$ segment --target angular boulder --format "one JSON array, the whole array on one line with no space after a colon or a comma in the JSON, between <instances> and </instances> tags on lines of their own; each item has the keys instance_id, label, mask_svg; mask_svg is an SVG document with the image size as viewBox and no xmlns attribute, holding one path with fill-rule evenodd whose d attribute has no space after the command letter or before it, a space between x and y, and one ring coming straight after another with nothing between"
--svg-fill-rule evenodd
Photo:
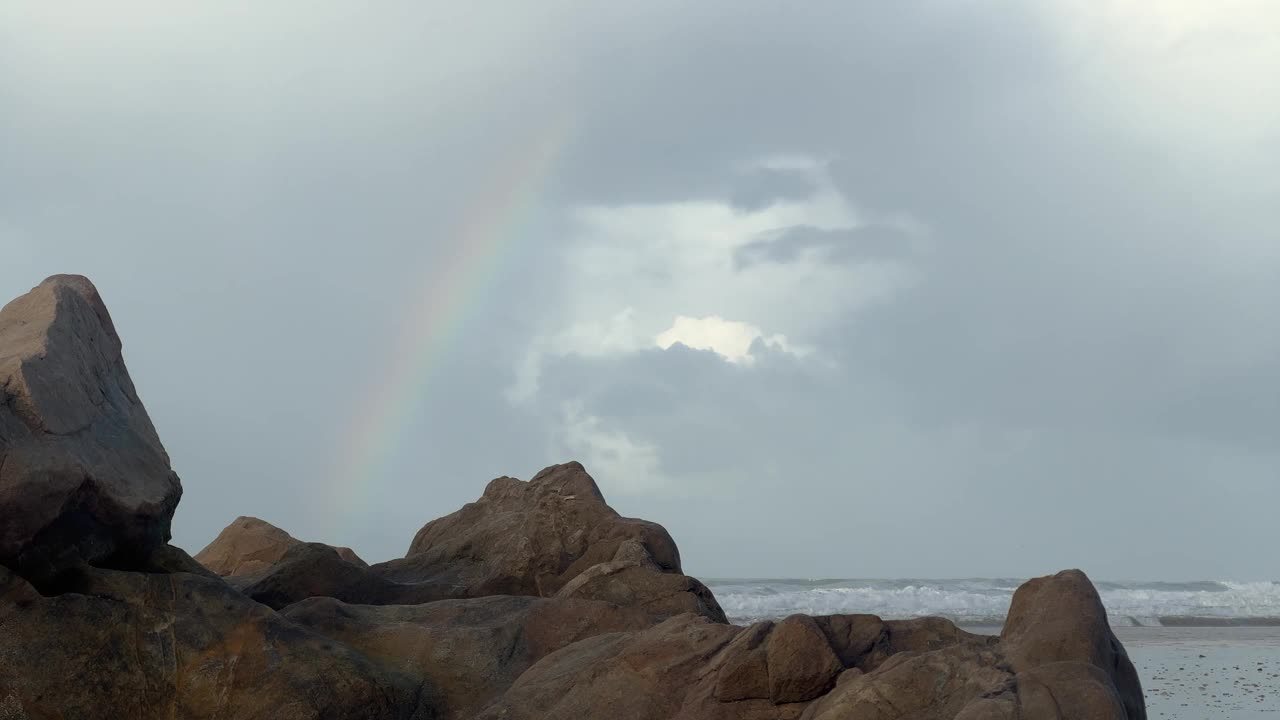
<instances>
[{"instance_id":1,"label":"angular boulder","mask_svg":"<svg viewBox=\"0 0 1280 720\"><path fill-rule=\"evenodd\" d=\"M228 525L213 541L196 555L195 559L214 573L226 577L250 576L260 574L282 559L288 550L302 542L283 530L259 518L240 516ZM359 566L368 567L350 548L334 546L334 550L346 561Z\"/></svg>"},{"instance_id":2,"label":"angular boulder","mask_svg":"<svg viewBox=\"0 0 1280 720\"><path fill-rule=\"evenodd\" d=\"M1029 581L1018 588L1013 597L1001 636L1002 646L1013 670L1021 675L1051 664L1069 662L1097 668L1112 686L1129 720L1146 720L1144 697L1139 677L1123 646L1110 628L1106 611L1094 586L1083 572L1073 569ZM1087 670L1067 672L1059 668L1052 673L1038 673L1032 676L1041 684L1061 683L1063 677L1079 677L1087 688L1094 680L1094 673Z\"/></svg>"},{"instance_id":3,"label":"angular boulder","mask_svg":"<svg viewBox=\"0 0 1280 720\"><path fill-rule=\"evenodd\" d=\"M0 562L38 583L46 583L62 571L80 564L126 566L136 563L169 541L172 516L182 492L182 487L125 367L121 343L106 307L92 283L81 276L53 276L0 310Z\"/></svg>"}]
</instances>

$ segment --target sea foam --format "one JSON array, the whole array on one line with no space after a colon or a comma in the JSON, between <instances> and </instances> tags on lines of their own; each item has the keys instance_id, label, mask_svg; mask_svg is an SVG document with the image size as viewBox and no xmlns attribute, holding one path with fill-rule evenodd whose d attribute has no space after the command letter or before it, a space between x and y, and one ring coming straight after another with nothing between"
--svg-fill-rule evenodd
<instances>
[{"instance_id":1,"label":"sea foam","mask_svg":"<svg viewBox=\"0 0 1280 720\"><path fill-rule=\"evenodd\" d=\"M1013 593L1022 581L1015 579L903 580L783 579L708 581L728 616L736 623L779 618L796 613L816 615L862 613L876 614L887 619L939 615L967 625L1001 625ZM1166 582L1100 582L1096 584L1113 625L1280 624L1280 582L1199 581L1182 583Z\"/></svg>"}]
</instances>

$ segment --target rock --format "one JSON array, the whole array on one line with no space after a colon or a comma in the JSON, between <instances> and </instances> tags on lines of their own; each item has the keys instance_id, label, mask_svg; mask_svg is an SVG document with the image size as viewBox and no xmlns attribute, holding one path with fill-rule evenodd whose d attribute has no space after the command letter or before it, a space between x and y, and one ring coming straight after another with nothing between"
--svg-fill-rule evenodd
<instances>
[{"instance_id":1,"label":"rock","mask_svg":"<svg viewBox=\"0 0 1280 720\"><path fill-rule=\"evenodd\" d=\"M1033 579L1015 591L1001 637L1003 648L1014 671L1020 674L1052 663L1077 662L1095 666L1103 672L1112 684L1129 720L1146 720L1144 698L1139 678L1125 650L1110 628L1105 609L1096 590L1085 574L1078 570L1067 570L1052 576Z\"/></svg>"},{"instance_id":2,"label":"rock","mask_svg":"<svg viewBox=\"0 0 1280 720\"><path fill-rule=\"evenodd\" d=\"M343 644L307 631L234 591L219 579L181 573L159 575L83 568L76 577L77 591L45 598L18 576L0 567L0 698L11 717L168 719L173 717L237 720L314 720L333 718L424 720L435 717L434 701L417 680L379 668Z\"/></svg>"},{"instance_id":3,"label":"rock","mask_svg":"<svg viewBox=\"0 0 1280 720\"><path fill-rule=\"evenodd\" d=\"M963 643L924 653L909 651L895 655L892 662L886 662L869 673L855 675L809 706L801 717L805 720L843 720L847 718L864 720L951 720L975 700L1000 690L1010 682L1011 674L1000 668L1001 658L998 649L985 643ZM1023 720L1040 720L1040 716L1028 715Z\"/></svg>"},{"instance_id":4,"label":"rock","mask_svg":"<svg viewBox=\"0 0 1280 720\"><path fill-rule=\"evenodd\" d=\"M1129 720L1145 716L1140 701L1136 712L1126 709L1108 671L1090 662L1051 659L1063 648L1037 656L1041 663L1019 671L1009 653L1026 651L1035 643L1015 633L1014 639L1032 644L1008 646L998 638L967 633L941 617L885 621L870 615L808 617L795 615L777 623L761 622L746 628L719 625L687 613L646 631L602 635L570 645L539 660L479 716L488 719L600 717L623 720L842 720ZM1064 609L1075 592L1092 587L1082 574L1055 591L1050 578L1032 582L1016 608L1023 618ZM1076 626L1075 632L1097 632L1099 627Z\"/></svg>"},{"instance_id":5,"label":"rock","mask_svg":"<svg viewBox=\"0 0 1280 720\"><path fill-rule=\"evenodd\" d=\"M61 572L85 562L96 565L129 566L169 541L172 516L183 489L124 365L120 342L110 316L95 287L84 277L57 275L0 309L0 562L41 585Z\"/></svg>"},{"instance_id":6,"label":"rock","mask_svg":"<svg viewBox=\"0 0 1280 720\"><path fill-rule=\"evenodd\" d=\"M994 697L980 698L970 703L953 720L1017 720L1019 710L1016 696L1006 693Z\"/></svg>"},{"instance_id":7,"label":"rock","mask_svg":"<svg viewBox=\"0 0 1280 720\"><path fill-rule=\"evenodd\" d=\"M213 541L195 556L196 560L220 576L247 576L260 574L284 557L287 551L301 542L285 531L263 520L254 517L240 516L228 525ZM335 551L346 561L359 566L369 566L348 547L334 547Z\"/></svg>"},{"instance_id":8,"label":"rock","mask_svg":"<svg viewBox=\"0 0 1280 720\"><path fill-rule=\"evenodd\" d=\"M884 648L889 648L888 636L885 624L879 617L872 615L831 615L814 617L814 620L827 637L830 647L834 650L844 667L853 668L863 662L864 658L877 646Z\"/></svg>"},{"instance_id":9,"label":"rock","mask_svg":"<svg viewBox=\"0 0 1280 720\"><path fill-rule=\"evenodd\" d=\"M741 633L726 647L716 677L714 696L718 701L728 703L742 700L759 699L770 699L770 686L769 669L764 642L774 627L774 622L766 621L754 624Z\"/></svg>"},{"instance_id":10,"label":"rock","mask_svg":"<svg viewBox=\"0 0 1280 720\"><path fill-rule=\"evenodd\" d=\"M351 606L325 597L308 600L289 607L284 614L298 624L351 646L381 666L422 679L440 699L441 718L469 719L511 686L522 673L540 659L575 642L601 634L644 630L655 622L652 616L637 608L623 608L601 602L570 599L546 599L523 596L492 596L478 599L450 600L415 606Z\"/></svg>"},{"instance_id":11,"label":"rock","mask_svg":"<svg viewBox=\"0 0 1280 720\"><path fill-rule=\"evenodd\" d=\"M1125 720L1132 717L1125 708L1110 677L1101 669L1094 665L1082 662L1058 662L1041 665L1018 674L1015 681L1017 686L1020 716L1040 720Z\"/></svg>"},{"instance_id":12,"label":"rock","mask_svg":"<svg viewBox=\"0 0 1280 720\"><path fill-rule=\"evenodd\" d=\"M599 600L615 604L642 608L656 615L667 617L684 613L692 613L704 616L716 622L728 623L725 614L709 589L698 580L681 574L663 572L637 562L624 560L597 564L578 575L556 593L556 597Z\"/></svg>"},{"instance_id":13,"label":"rock","mask_svg":"<svg viewBox=\"0 0 1280 720\"><path fill-rule=\"evenodd\" d=\"M776 704L802 702L811 700L823 694L833 686L837 675L844 671L844 666L831 647L826 636L813 618L803 615L793 615L778 623L769 634L765 647L769 678L769 697Z\"/></svg>"},{"instance_id":14,"label":"rock","mask_svg":"<svg viewBox=\"0 0 1280 720\"><path fill-rule=\"evenodd\" d=\"M0 719L93 717L245 719L486 720L847 720L1146 720L1139 680L1089 580L1077 570L1034 580L1017 590L1001 639L971 635L938 618L884 621L871 615L793 617L743 628L731 626L707 586L682 574L678 549L661 525L621 517L607 505L594 481L577 462L548 468L526 483L508 477L491 481L480 500L423 527L404 559L369 567L345 549L303 542L260 520L240 517L195 559L166 543L181 486L128 377L113 324L93 286L83 278L59 275L0 311Z\"/></svg>"},{"instance_id":15,"label":"rock","mask_svg":"<svg viewBox=\"0 0 1280 720\"><path fill-rule=\"evenodd\" d=\"M377 605L396 604L416 604L449 598L448 589L429 583L405 584L388 580L371 572L368 567L348 562L334 547L318 543L299 543L290 547L280 559L259 575L235 577L236 584L246 596L277 610L310 597L330 597L350 603Z\"/></svg>"},{"instance_id":16,"label":"rock","mask_svg":"<svg viewBox=\"0 0 1280 720\"><path fill-rule=\"evenodd\" d=\"M483 720L578 720L582 718L607 718L611 720L666 720L705 717L681 713L691 689L714 686L717 665L710 662L743 628L711 622L705 618L687 614L671 618L642 632L597 635L547 655L522 674L507 692L476 717ZM722 705L729 709L738 704L726 703ZM747 716L736 714L724 718Z\"/></svg>"},{"instance_id":17,"label":"rock","mask_svg":"<svg viewBox=\"0 0 1280 720\"><path fill-rule=\"evenodd\" d=\"M661 572L680 573L680 557L674 542L664 528L654 523L622 517L606 504L594 480L578 462L548 467L527 482L503 476L490 482L480 499L452 514L428 523L417 533L405 558L373 566L375 572L398 582L427 582L454 587L455 597L478 597L488 595L512 595L553 596L580 573L598 564L617 560L642 559Z\"/></svg>"}]
</instances>

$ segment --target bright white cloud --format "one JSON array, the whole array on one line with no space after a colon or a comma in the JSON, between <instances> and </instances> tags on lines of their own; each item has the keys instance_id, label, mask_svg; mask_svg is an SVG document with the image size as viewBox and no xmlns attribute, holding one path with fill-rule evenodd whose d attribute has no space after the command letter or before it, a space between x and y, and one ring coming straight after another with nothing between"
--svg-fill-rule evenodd
<instances>
[{"instance_id":1,"label":"bright white cloud","mask_svg":"<svg viewBox=\"0 0 1280 720\"><path fill-rule=\"evenodd\" d=\"M781 154L760 159L747 167L802 173L815 189L807 198L778 200L759 208L741 208L725 200L582 207L573 213L579 230L565 254L564 302L548 320L549 329L530 343L508 396L517 401L534 398L544 357L572 355L596 357L680 344L716 352L730 362L750 364L749 348L757 339L776 349L802 356L815 349L824 331L867 306L885 300L913 281L913 269L901 260L869 257L861 261L830 262L819 248L805 248L781 261L744 265L736 260L745 247L784 241L787 229L803 227L829 231L853 230L873 223L891 227L917 239L924 233L923 224L903 214L874 215L854 206L832 183L824 162L803 155Z\"/></svg>"},{"instance_id":2,"label":"bright white cloud","mask_svg":"<svg viewBox=\"0 0 1280 720\"><path fill-rule=\"evenodd\" d=\"M713 351L733 363L749 365L755 360L750 349L758 339L770 348L800 356L807 354L807 348L793 348L785 336L780 334L766 336L760 328L748 323L726 320L717 316L698 318L678 316L671 327L659 334L655 339L656 346L667 349L677 343L696 349Z\"/></svg>"}]
</instances>

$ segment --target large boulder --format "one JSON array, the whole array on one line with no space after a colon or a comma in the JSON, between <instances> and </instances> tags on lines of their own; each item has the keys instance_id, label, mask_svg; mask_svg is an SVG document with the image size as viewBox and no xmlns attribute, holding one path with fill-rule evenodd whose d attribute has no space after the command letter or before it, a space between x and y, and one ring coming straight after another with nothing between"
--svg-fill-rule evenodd
<instances>
[{"instance_id":1,"label":"large boulder","mask_svg":"<svg viewBox=\"0 0 1280 720\"><path fill-rule=\"evenodd\" d=\"M289 550L302 542L283 530L259 518L240 516L228 525L213 541L196 555L195 559L216 574L226 577L248 576L260 574L282 559ZM339 556L348 562L364 567L368 565L348 547L333 547Z\"/></svg>"},{"instance_id":2,"label":"large boulder","mask_svg":"<svg viewBox=\"0 0 1280 720\"><path fill-rule=\"evenodd\" d=\"M183 489L125 367L120 341L108 311L91 281L79 276L58 275L0 309L0 563L39 583L46 583L62 571L80 564L129 566L168 542L172 516Z\"/></svg>"},{"instance_id":3,"label":"large boulder","mask_svg":"<svg viewBox=\"0 0 1280 720\"><path fill-rule=\"evenodd\" d=\"M372 720L424 720L437 717L433 696L421 681L376 665L340 642L314 634L241 595L216 578L183 573L163 574L87 569L77 572L74 591L46 598L15 574L0 567L0 707L0 718L91 718L271 720L311 720L349 718Z\"/></svg>"},{"instance_id":4,"label":"large boulder","mask_svg":"<svg viewBox=\"0 0 1280 720\"><path fill-rule=\"evenodd\" d=\"M452 587L457 597L508 595L554 596L579 575L601 563L632 562L659 573L680 574L680 553L668 532L656 523L622 517L607 504L594 480L577 461L546 468L527 482L504 476L490 482L480 499L451 514L428 523L416 535L405 558L373 566L373 571L398 582L425 582ZM687 591L699 596L687 602L691 608L701 600L713 616L720 609L705 603L711 592L691 584ZM637 589L637 600L645 604L671 588ZM579 589L585 598L612 591L597 587ZM616 566L597 574L603 577L623 568Z\"/></svg>"},{"instance_id":5,"label":"large boulder","mask_svg":"<svg viewBox=\"0 0 1280 720\"><path fill-rule=\"evenodd\" d=\"M387 669L420 678L432 690L443 718L469 719L500 695L539 659L570 644L600 634L639 631L655 623L653 617L639 608L624 608L597 601L534 598L527 596L494 596L476 599L450 600L420 605L378 606L350 605L328 598L313 598L287 608L283 614L296 623L346 644Z\"/></svg>"},{"instance_id":6,"label":"large boulder","mask_svg":"<svg viewBox=\"0 0 1280 720\"><path fill-rule=\"evenodd\" d=\"M1073 662L1097 668L1112 686L1129 720L1146 720L1144 698L1139 677L1123 646L1110 628L1106 611L1095 588L1085 574L1079 570L1067 570L1054 575L1033 579L1018 588L1013 597L1001 637L1005 653L1015 673L1026 673L1054 663ZM1033 675L1040 684L1059 682L1064 675L1083 678L1085 684L1094 683L1094 673L1087 671L1064 672L1059 668L1052 673L1044 672Z\"/></svg>"}]
</instances>

